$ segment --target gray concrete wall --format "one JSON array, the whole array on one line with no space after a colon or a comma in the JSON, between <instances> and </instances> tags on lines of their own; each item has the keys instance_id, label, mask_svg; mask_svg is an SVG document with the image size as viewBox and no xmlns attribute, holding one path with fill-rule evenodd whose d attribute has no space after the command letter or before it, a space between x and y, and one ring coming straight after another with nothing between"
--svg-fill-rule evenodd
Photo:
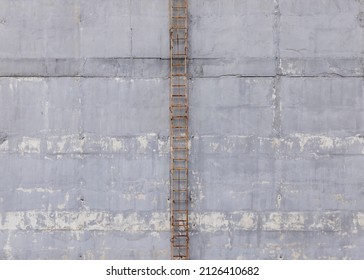
<instances>
[{"instance_id":1,"label":"gray concrete wall","mask_svg":"<svg viewBox=\"0 0 364 280\"><path fill-rule=\"evenodd\" d=\"M190 121L191 143L190 167L191 209L191 259L360 259L364 258L364 18L364 0L190 0ZM169 259L169 110L169 65L168 0L0 0L0 259Z\"/></svg>"}]
</instances>

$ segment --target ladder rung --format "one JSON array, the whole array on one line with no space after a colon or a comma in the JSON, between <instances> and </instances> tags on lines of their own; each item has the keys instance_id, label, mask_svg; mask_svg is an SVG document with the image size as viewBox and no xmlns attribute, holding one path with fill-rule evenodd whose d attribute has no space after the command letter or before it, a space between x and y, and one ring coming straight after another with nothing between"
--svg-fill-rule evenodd
<instances>
[{"instance_id":1,"label":"ladder rung","mask_svg":"<svg viewBox=\"0 0 364 280\"><path fill-rule=\"evenodd\" d=\"M185 178L180 178L172 177L172 180L175 181L186 181L189 179ZM178 190L174 190L174 191L181 192L188 192L188 189L182 189Z\"/></svg>"},{"instance_id":2,"label":"ladder rung","mask_svg":"<svg viewBox=\"0 0 364 280\"><path fill-rule=\"evenodd\" d=\"M182 141L186 141L186 145L187 145L187 140L188 136L186 135L172 135L172 139L177 139L178 144L177 142L176 145L178 146L179 144L183 145L181 144L185 144L185 142ZM178 142L179 140L180 142Z\"/></svg>"},{"instance_id":3,"label":"ladder rung","mask_svg":"<svg viewBox=\"0 0 364 280\"><path fill-rule=\"evenodd\" d=\"M183 202L186 203L190 200L186 199L182 200L178 199L180 200L176 199L173 199L173 202L179 203Z\"/></svg>"},{"instance_id":4,"label":"ladder rung","mask_svg":"<svg viewBox=\"0 0 364 280\"><path fill-rule=\"evenodd\" d=\"M178 232L174 235L174 238L188 238L188 234L177 234ZM181 244L179 245L184 245L185 247L185 244ZM184 231L183 233L185 233Z\"/></svg>"},{"instance_id":5,"label":"ladder rung","mask_svg":"<svg viewBox=\"0 0 364 280\"><path fill-rule=\"evenodd\" d=\"M187 96L187 94L172 94L172 97L183 97Z\"/></svg>"},{"instance_id":6,"label":"ladder rung","mask_svg":"<svg viewBox=\"0 0 364 280\"><path fill-rule=\"evenodd\" d=\"M188 108L187 104L175 104L170 107L171 109L174 108L181 108L185 107Z\"/></svg>"},{"instance_id":7,"label":"ladder rung","mask_svg":"<svg viewBox=\"0 0 364 280\"><path fill-rule=\"evenodd\" d=\"M178 244L173 244L173 247L178 248L187 248L187 244L180 244L176 245Z\"/></svg>"},{"instance_id":8,"label":"ladder rung","mask_svg":"<svg viewBox=\"0 0 364 280\"><path fill-rule=\"evenodd\" d=\"M172 117L171 115L172 126L173 124L178 125L185 125L187 126L188 121L188 117L183 115L180 115L180 117L178 117L175 115ZM181 110L180 108L179 110Z\"/></svg>"},{"instance_id":9,"label":"ladder rung","mask_svg":"<svg viewBox=\"0 0 364 280\"><path fill-rule=\"evenodd\" d=\"M183 219L175 219L174 222L182 222L187 224L187 220Z\"/></svg>"},{"instance_id":10,"label":"ladder rung","mask_svg":"<svg viewBox=\"0 0 364 280\"><path fill-rule=\"evenodd\" d=\"M172 146L172 149L180 151L184 150L188 150L187 144L186 142L186 147L176 147Z\"/></svg>"},{"instance_id":11,"label":"ladder rung","mask_svg":"<svg viewBox=\"0 0 364 280\"><path fill-rule=\"evenodd\" d=\"M187 6L180 6L176 5L178 6L172 6L172 9L187 8Z\"/></svg>"},{"instance_id":12,"label":"ladder rung","mask_svg":"<svg viewBox=\"0 0 364 280\"><path fill-rule=\"evenodd\" d=\"M172 72L172 77L178 77L183 76L187 76L187 74L183 73L185 74L173 74Z\"/></svg>"},{"instance_id":13,"label":"ladder rung","mask_svg":"<svg viewBox=\"0 0 364 280\"><path fill-rule=\"evenodd\" d=\"M172 38L172 41L177 41L184 40L182 41L187 40L187 37L179 37L177 38Z\"/></svg>"},{"instance_id":14,"label":"ladder rung","mask_svg":"<svg viewBox=\"0 0 364 280\"><path fill-rule=\"evenodd\" d=\"M187 220L185 219L172 219L173 224L174 226L177 221L180 225L182 224L187 227L188 225Z\"/></svg>"},{"instance_id":15,"label":"ladder rung","mask_svg":"<svg viewBox=\"0 0 364 280\"><path fill-rule=\"evenodd\" d=\"M186 106L179 106L181 107L177 107L169 108L173 111L177 110L175 111L178 111L174 113L173 118L171 115L171 120L176 122L181 121L187 122L188 121L187 110L187 107ZM184 109L185 109L185 112L179 112ZM176 114L178 113L179 115ZM179 117L181 118L176 118Z\"/></svg>"},{"instance_id":16,"label":"ladder rung","mask_svg":"<svg viewBox=\"0 0 364 280\"><path fill-rule=\"evenodd\" d=\"M184 219L180 220L182 219L179 220L180 222L185 221L183 222L186 227L188 227L188 224L186 219ZM176 223L177 219L173 219L175 217L173 216L172 219L173 224L173 226L175 221ZM181 229L177 232L180 232L181 234ZM172 214L173 215L173 212Z\"/></svg>"}]
</instances>

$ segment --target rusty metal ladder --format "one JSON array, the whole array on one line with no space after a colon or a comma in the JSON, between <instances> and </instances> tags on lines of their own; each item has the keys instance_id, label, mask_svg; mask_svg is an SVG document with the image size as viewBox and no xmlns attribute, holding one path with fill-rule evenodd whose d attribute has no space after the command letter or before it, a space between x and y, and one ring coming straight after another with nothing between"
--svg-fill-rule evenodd
<instances>
[{"instance_id":1,"label":"rusty metal ladder","mask_svg":"<svg viewBox=\"0 0 364 280\"><path fill-rule=\"evenodd\" d=\"M170 162L170 181L171 225L171 259L189 259L189 231L188 210L189 200L188 177L188 143L189 139L188 132L188 88L187 65L188 37L188 0L170 0L170 101L170 151L171 155Z\"/></svg>"}]
</instances>

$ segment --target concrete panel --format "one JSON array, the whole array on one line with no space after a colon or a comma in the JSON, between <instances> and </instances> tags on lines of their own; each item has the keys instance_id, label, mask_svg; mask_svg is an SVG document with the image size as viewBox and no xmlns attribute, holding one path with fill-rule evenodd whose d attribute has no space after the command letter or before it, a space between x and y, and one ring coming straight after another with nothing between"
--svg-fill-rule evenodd
<instances>
[{"instance_id":1,"label":"concrete panel","mask_svg":"<svg viewBox=\"0 0 364 280\"><path fill-rule=\"evenodd\" d=\"M168 82L163 80L133 80L123 80L95 79L89 80L85 79L82 84L82 90L84 98L84 115L88 117L85 119L84 130L89 133L94 133L103 135L135 135L149 133L157 133L168 134Z\"/></svg>"},{"instance_id":2,"label":"concrete panel","mask_svg":"<svg viewBox=\"0 0 364 280\"><path fill-rule=\"evenodd\" d=\"M291 1L284 0L279 2L279 7L281 15L280 22L280 52L283 57L360 57L363 50L363 28L361 22L357 19L360 14L360 4L356 1L343 1L345 0L333 1L326 0L320 1L304 1L304 4L301 0Z\"/></svg>"},{"instance_id":3,"label":"concrete panel","mask_svg":"<svg viewBox=\"0 0 364 280\"><path fill-rule=\"evenodd\" d=\"M363 87L362 80L358 78L336 79L338 78L318 79L314 78L310 79L289 79L283 78L281 82L282 122L283 133L309 133L346 136L359 134L363 132L363 125L364 121L363 116Z\"/></svg>"},{"instance_id":4,"label":"concrete panel","mask_svg":"<svg viewBox=\"0 0 364 280\"><path fill-rule=\"evenodd\" d=\"M191 120L191 130L193 134L207 135L216 134L248 135L250 134L265 135L270 134L272 125L271 92L272 79L255 79L221 78L217 79L211 78L206 79L196 79L192 81L191 88L190 106Z\"/></svg>"},{"instance_id":5,"label":"concrete panel","mask_svg":"<svg viewBox=\"0 0 364 280\"><path fill-rule=\"evenodd\" d=\"M132 47L132 55L136 57L152 57L169 58L169 7L165 0L154 0L148 1L138 0L136 1L131 1L131 9Z\"/></svg>"},{"instance_id":6,"label":"concrete panel","mask_svg":"<svg viewBox=\"0 0 364 280\"><path fill-rule=\"evenodd\" d=\"M272 23L274 6L272 1L260 1L259 8L251 1L239 3L239 1L233 1L230 5L226 5L224 1L198 1L195 3L191 1L191 20L190 35L192 43L190 53L191 57L202 58L232 58L237 59L245 57L272 57L274 54L273 29ZM229 44L229 48L226 48L226 44ZM215 12L207 12L212 10ZM259 21L259 25L255 24Z\"/></svg>"},{"instance_id":7,"label":"concrete panel","mask_svg":"<svg viewBox=\"0 0 364 280\"><path fill-rule=\"evenodd\" d=\"M1 120L0 129L3 133L8 134L34 135L43 132L45 129L45 104L48 90L48 86L44 79L36 78L26 78L21 80L0 78L0 102L1 106L0 115Z\"/></svg>"},{"instance_id":8,"label":"concrete panel","mask_svg":"<svg viewBox=\"0 0 364 280\"><path fill-rule=\"evenodd\" d=\"M46 1L48 0L26 1L28 0L11 1L1 0L0 5L1 14L0 35L2 43L0 47L0 58L29 58L46 57L59 58L74 57L79 55L80 42L79 39L79 27L78 25L80 18L78 1L62 0Z\"/></svg>"},{"instance_id":9,"label":"concrete panel","mask_svg":"<svg viewBox=\"0 0 364 280\"><path fill-rule=\"evenodd\" d=\"M131 27L131 9L129 0L124 0L120 1L114 0L103 1L97 0L79 0L79 20L78 25L80 48L79 52L81 57L130 57L132 53L131 50L131 38L132 34Z\"/></svg>"}]
</instances>

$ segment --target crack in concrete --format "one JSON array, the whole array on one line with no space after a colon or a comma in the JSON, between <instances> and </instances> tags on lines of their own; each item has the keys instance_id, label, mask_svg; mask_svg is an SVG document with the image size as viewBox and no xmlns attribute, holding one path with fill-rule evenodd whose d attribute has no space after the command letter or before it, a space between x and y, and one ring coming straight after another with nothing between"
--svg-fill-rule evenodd
<instances>
[{"instance_id":1,"label":"crack in concrete","mask_svg":"<svg viewBox=\"0 0 364 280\"><path fill-rule=\"evenodd\" d=\"M274 12L275 18L274 16L273 33L273 39L275 47L275 68L276 74L273 83L272 99L273 115L273 119L272 123L273 133L274 136L280 138L282 129L281 127L282 121L281 110L280 87L280 75L282 75L282 71L280 53L280 21L281 15L279 3L279 0L274 0Z\"/></svg>"}]
</instances>

